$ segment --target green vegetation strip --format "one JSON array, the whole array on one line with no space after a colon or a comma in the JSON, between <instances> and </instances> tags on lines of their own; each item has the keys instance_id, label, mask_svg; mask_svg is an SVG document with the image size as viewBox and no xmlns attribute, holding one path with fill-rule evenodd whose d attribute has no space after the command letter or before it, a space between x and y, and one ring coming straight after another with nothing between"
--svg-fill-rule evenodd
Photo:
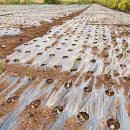
<instances>
[{"instance_id":1,"label":"green vegetation strip","mask_svg":"<svg viewBox=\"0 0 130 130\"><path fill-rule=\"evenodd\" d=\"M123 11L130 11L130 0L93 0L93 2L101 4L104 6L108 7L112 9L117 9Z\"/></svg>"}]
</instances>

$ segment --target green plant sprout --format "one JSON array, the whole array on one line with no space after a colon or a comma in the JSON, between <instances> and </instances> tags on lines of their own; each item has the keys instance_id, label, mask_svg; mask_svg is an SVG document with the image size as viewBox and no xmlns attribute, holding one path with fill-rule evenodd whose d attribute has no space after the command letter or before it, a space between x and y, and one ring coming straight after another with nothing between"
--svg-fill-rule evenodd
<instances>
[{"instance_id":1,"label":"green plant sprout","mask_svg":"<svg viewBox=\"0 0 130 130\"><path fill-rule=\"evenodd\" d=\"M117 58L121 58L124 57L125 53L125 49L123 48L122 52L117 56Z\"/></svg>"},{"instance_id":2,"label":"green plant sprout","mask_svg":"<svg viewBox=\"0 0 130 130\"><path fill-rule=\"evenodd\" d=\"M77 66L79 64L79 60L78 62L77 57L74 61L73 67Z\"/></svg>"},{"instance_id":3,"label":"green plant sprout","mask_svg":"<svg viewBox=\"0 0 130 130\"><path fill-rule=\"evenodd\" d=\"M112 69L110 67L110 71L109 69L108 75L112 75L111 74Z\"/></svg>"},{"instance_id":4,"label":"green plant sprout","mask_svg":"<svg viewBox=\"0 0 130 130\"><path fill-rule=\"evenodd\" d=\"M73 63L73 65L71 69L70 70L70 71L74 69L75 69L75 68L79 63L80 62L76 59L78 58L76 58Z\"/></svg>"},{"instance_id":5,"label":"green plant sprout","mask_svg":"<svg viewBox=\"0 0 130 130\"><path fill-rule=\"evenodd\" d=\"M111 77L111 73L112 69L111 67L110 69L106 75L108 79L109 78Z\"/></svg>"},{"instance_id":6,"label":"green plant sprout","mask_svg":"<svg viewBox=\"0 0 130 130\"><path fill-rule=\"evenodd\" d=\"M4 70L4 66L5 66L3 62L0 62L0 74L2 74Z\"/></svg>"},{"instance_id":7,"label":"green plant sprout","mask_svg":"<svg viewBox=\"0 0 130 130\"><path fill-rule=\"evenodd\" d=\"M26 68L25 68L30 80L32 80L32 69L30 67L26 66Z\"/></svg>"}]
</instances>

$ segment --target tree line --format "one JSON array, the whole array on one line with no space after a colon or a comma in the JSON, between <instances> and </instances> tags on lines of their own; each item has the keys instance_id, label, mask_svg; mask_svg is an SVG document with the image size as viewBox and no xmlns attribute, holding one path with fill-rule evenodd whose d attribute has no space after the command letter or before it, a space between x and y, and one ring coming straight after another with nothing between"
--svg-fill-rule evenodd
<instances>
[{"instance_id":1,"label":"tree line","mask_svg":"<svg viewBox=\"0 0 130 130\"><path fill-rule=\"evenodd\" d=\"M118 9L122 11L130 11L130 0L92 0L92 2L98 3L110 8L114 9Z\"/></svg>"}]
</instances>

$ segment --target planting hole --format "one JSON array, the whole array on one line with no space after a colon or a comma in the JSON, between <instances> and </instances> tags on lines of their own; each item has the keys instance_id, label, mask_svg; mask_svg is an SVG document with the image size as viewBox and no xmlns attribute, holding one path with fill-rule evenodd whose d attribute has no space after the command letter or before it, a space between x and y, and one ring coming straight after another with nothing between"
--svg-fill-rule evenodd
<instances>
[{"instance_id":1,"label":"planting hole","mask_svg":"<svg viewBox=\"0 0 130 130\"><path fill-rule=\"evenodd\" d=\"M65 83L64 87L67 89L70 89L68 88L72 87L72 81L68 81L70 82Z\"/></svg>"},{"instance_id":2,"label":"planting hole","mask_svg":"<svg viewBox=\"0 0 130 130\"><path fill-rule=\"evenodd\" d=\"M40 45L36 45L36 47L40 47Z\"/></svg>"},{"instance_id":3,"label":"planting hole","mask_svg":"<svg viewBox=\"0 0 130 130\"><path fill-rule=\"evenodd\" d=\"M80 122L84 122L88 120L89 119L89 115L85 112L81 112L77 115L77 119L78 118Z\"/></svg>"},{"instance_id":4,"label":"planting hole","mask_svg":"<svg viewBox=\"0 0 130 130\"><path fill-rule=\"evenodd\" d=\"M25 43L24 46L27 46L29 44Z\"/></svg>"},{"instance_id":5,"label":"planting hole","mask_svg":"<svg viewBox=\"0 0 130 130\"><path fill-rule=\"evenodd\" d=\"M94 71L88 71L88 74L94 74Z\"/></svg>"},{"instance_id":6,"label":"planting hole","mask_svg":"<svg viewBox=\"0 0 130 130\"><path fill-rule=\"evenodd\" d=\"M94 63L97 61L94 59L93 59L89 62Z\"/></svg>"},{"instance_id":7,"label":"planting hole","mask_svg":"<svg viewBox=\"0 0 130 130\"><path fill-rule=\"evenodd\" d=\"M15 50L18 52L23 52L20 50Z\"/></svg>"},{"instance_id":8,"label":"planting hole","mask_svg":"<svg viewBox=\"0 0 130 130\"><path fill-rule=\"evenodd\" d=\"M108 62L103 63L106 65L104 66L110 65L110 63Z\"/></svg>"},{"instance_id":9,"label":"planting hole","mask_svg":"<svg viewBox=\"0 0 130 130\"><path fill-rule=\"evenodd\" d=\"M113 91L109 89L110 90L106 90L105 93L105 94L109 96L113 96L114 94L114 92Z\"/></svg>"},{"instance_id":10,"label":"planting hole","mask_svg":"<svg viewBox=\"0 0 130 130\"><path fill-rule=\"evenodd\" d=\"M68 58L68 56L64 56L61 58Z\"/></svg>"},{"instance_id":11,"label":"planting hole","mask_svg":"<svg viewBox=\"0 0 130 130\"><path fill-rule=\"evenodd\" d=\"M57 48L55 49L60 50L62 48Z\"/></svg>"},{"instance_id":12,"label":"planting hole","mask_svg":"<svg viewBox=\"0 0 130 130\"><path fill-rule=\"evenodd\" d=\"M76 46L76 44L72 44L72 46Z\"/></svg>"},{"instance_id":13,"label":"planting hole","mask_svg":"<svg viewBox=\"0 0 130 130\"><path fill-rule=\"evenodd\" d=\"M63 68L62 67L61 65L54 65L54 68L59 69Z\"/></svg>"},{"instance_id":14,"label":"planting hole","mask_svg":"<svg viewBox=\"0 0 130 130\"><path fill-rule=\"evenodd\" d=\"M81 49L80 53L84 53L83 49L82 51Z\"/></svg>"},{"instance_id":15,"label":"planting hole","mask_svg":"<svg viewBox=\"0 0 130 130\"><path fill-rule=\"evenodd\" d=\"M115 51L119 51L118 47L117 49L116 47Z\"/></svg>"},{"instance_id":16,"label":"planting hole","mask_svg":"<svg viewBox=\"0 0 130 130\"><path fill-rule=\"evenodd\" d=\"M120 123L118 121L111 118L112 119L108 119L107 121L107 125L108 127L113 129L116 130L120 128Z\"/></svg>"},{"instance_id":17,"label":"planting hole","mask_svg":"<svg viewBox=\"0 0 130 130\"><path fill-rule=\"evenodd\" d=\"M55 54L50 54L49 57L51 57L55 56Z\"/></svg>"},{"instance_id":18,"label":"planting hole","mask_svg":"<svg viewBox=\"0 0 130 130\"><path fill-rule=\"evenodd\" d=\"M31 53L31 51L27 51L24 53Z\"/></svg>"},{"instance_id":19,"label":"planting hole","mask_svg":"<svg viewBox=\"0 0 130 130\"><path fill-rule=\"evenodd\" d=\"M107 79L110 79L111 77L111 75L109 74L105 74L105 78Z\"/></svg>"},{"instance_id":20,"label":"planting hole","mask_svg":"<svg viewBox=\"0 0 130 130\"><path fill-rule=\"evenodd\" d=\"M51 48L52 47L48 46L44 49L46 50Z\"/></svg>"},{"instance_id":21,"label":"planting hole","mask_svg":"<svg viewBox=\"0 0 130 130\"><path fill-rule=\"evenodd\" d=\"M67 43L62 43L60 44L65 45Z\"/></svg>"},{"instance_id":22,"label":"planting hole","mask_svg":"<svg viewBox=\"0 0 130 130\"><path fill-rule=\"evenodd\" d=\"M16 101L19 97L20 96L11 96L13 97L9 97L7 100L7 103L11 103Z\"/></svg>"},{"instance_id":23,"label":"planting hole","mask_svg":"<svg viewBox=\"0 0 130 130\"><path fill-rule=\"evenodd\" d=\"M4 61L8 63L8 62L11 60L7 59Z\"/></svg>"},{"instance_id":24,"label":"planting hole","mask_svg":"<svg viewBox=\"0 0 130 130\"><path fill-rule=\"evenodd\" d=\"M76 58L76 61L81 61L83 59L79 57L80 58Z\"/></svg>"},{"instance_id":25,"label":"planting hole","mask_svg":"<svg viewBox=\"0 0 130 130\"><path fill-rule=\"evenodd\" d=\"M44 53L37 53L37 55L42 55Z\"/></svg>"},{"instance_id":26,"label":"planting hole","mask_svg":"<svg viewBox=\"0 0 130 130\"><path fill-rule=\"evenodd\" d=\"M77 68L72 68L70 71L72 72L77 71Z\"/></svg>"},{"instance_id":27,"label":"planting hole","mask_svg":"<svg viewBox=\"0 0 130 130\"><path fill-rule=\"evenodd\" d=\"M124 64L120 64L120 67L125 68L127 66Z\"/></svg>"},{"instance_id":28,"label":"planting hole","mask_svg":"<svg viewBox=\"0 0 130 130\"><path fill-rule=\"evenodd\" d=\"M52 113L54 117L58 117L63 110L63 106L56 106L52 111Z\"/></svg>"},{"instance_id":29,"label":"planting hole","mask_svg":"<svg viewBox=\"0 0 130 130\"><path fill-rule=\"evenodd\" d=\"M72 49L68 49L68 51L74 51Z\"/></svg>"},{"instance_id":30,"label":"planting hole","mask_svg":"<svg viewBox=\"0 0 130 130\"><path fill-rule=\"evenodd\" d=\"M33 41L37 41L35 38Z\"/></svg>"},{"instance_id":31,"label":"planting hole","mask_svg":"<svg viewBox=\"0 0 130 130\"><path fill-rule=\"evenodd\" d=\"M92 90L92 88L86 87L84 88L84 92L91 92Z\"/></svg>"},{"instance_id":32,"label":"planting hole","mask_svg":"<svg viewBox=\"0 0 130 130\"><path fill-rule=\"evenodd\" d=\"M130 50L127 50L127 53L130 53Z\"/></svg>"},{"instance_id":33,"label":"planting hole","mask_svg":"<svg viewBox=\"0 0 130 130\"><path fill-rule=\"evenodd\" d=\"M47 66L47 64L41 64L41 66Z\"/></svg>"},{"instance_id":34,"label":"planting hole","mask_svg":"<svg viewBox=\"0 0 130 130\"><path fill-rule=\"evenodd\" d=\"M41 102L41 100L39 99L34 101L29 105L31 108L38 108L40 106Z\"/></svg>"},{"instance_id":35,"label":"planting hole","mask_svg":"<svg viewBox=\"0 0 130 130\"><path fill-rule=\"evenodd\" d=\"M126 81L129 81L130 79L129 77L125 76L122 78Z\"/></svg>"},{"instance_id":36,"label":"planting hole","mask_svg":"<svg viewBox=\"0 0 130 130\"><path fill-rule=\"evenodd\" d=\"M46 82L47 84L51 84L55 81L52 79L47 79Z\"/></svg>"},{"instance_id":37,"label":"planting hole","mask_svg":"<svg viewBox=\"0 0 130 130\"><path fill-rule=\"evenodd\" d=\"M15 62L19 62L21 60L17 59L12 60Z\"/></svg>"},{"instance_id":38,"label":"planting hole","mask_svg":"<svg viewBox=\"0 0 130 130\"><path fill-rule=\"evenodd\" d=\"M78 40L73 40L76 42L78 42Z\"/></svg>"}]
</instances>

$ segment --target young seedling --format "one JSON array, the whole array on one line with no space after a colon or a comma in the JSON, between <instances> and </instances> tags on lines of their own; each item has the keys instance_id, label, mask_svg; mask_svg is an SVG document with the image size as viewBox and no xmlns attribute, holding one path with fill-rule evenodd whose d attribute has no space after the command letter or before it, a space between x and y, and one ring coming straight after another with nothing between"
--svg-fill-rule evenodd
<instances>
[{"instance_id":1,"label":"young seedling","mask_svg":"<svg viewBox=\"0 0 130 130\"><path fill-rule=\"evenodd\" d=\"M123 47L122 53L121 53L116 57L119 58L121 59L123 56L124 58L125 53L125 49Z\"/></svg>"},{"instance_id":2,"label":"young seedling","mask_svg":"<svg viewBox=\"0 0 130 130\"><path fill-rule=\"evenodd\" d=\"M2 74L4 70L4 66L5 66L3 62L0 62L0 74Z\"/></svg>"},{"instance_id":3,"label":"young seedling","mask_svg":"<svg viewBox=\"0 0 130 130\"><path fill-rule=\"evenodd\" d=\"M80 58L76 58L74 61L73 65L70 71L72 72L73 71L77 71L77 67L79 63L82 59Z\"/></svg>"},{"instance_id":4,"label":"young seedling","mask_svg":"<svg viewBox=\"0 0 130 130\"><path fill-rule=\"evenodd\" d=\"M106 76L109 80L111 76L111 69L112 71L111 67L109 71L106 75Z\"/></svg>"},{"instance_id":5,"label":"young seedling","mask_svg":"<svg viewBox=\"0 0 130 130\"><path fill-rule=\"evenodd\" d=\"M27 66L26 68L25 68L30 80L32 80L32 69L31 68Z\"/></svg>"}]
</instances>

